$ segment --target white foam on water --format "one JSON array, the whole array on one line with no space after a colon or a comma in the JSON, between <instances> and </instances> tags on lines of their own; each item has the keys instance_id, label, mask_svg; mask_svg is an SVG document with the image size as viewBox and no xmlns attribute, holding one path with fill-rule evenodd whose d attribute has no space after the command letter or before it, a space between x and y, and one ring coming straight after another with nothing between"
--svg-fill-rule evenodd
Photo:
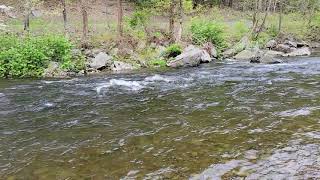
<instances>
[{"instance_id":1,"label":"white foam on water","mask_svg":"<svg viewBox=\"0 0 320 180\"><path fill-rule=\"evenodd\" d=\"M46 107L53 107L54 105L55 104L51 103L48 102L43 105Z\"/></svg>"},{"instance_id":2,"label":"white foam on water","mask_svg":"<svg viewBox=\"0 0 320 180\"><path fill-rule=\"evenodd\" d=\"M283 117L294 117L303 116L307 116L311 114L312 113L311 109L307 108L302 108L304 109L292 110L284 111L277 114Z\"/></svg>"},{"instance_id":3,"label":"white foam on water","mask_svg":"<svg viewBox=\"0 0 320 180\"><path fill-rule=\"evenodd\" d=\"M152 82L158 81L171 82L173 81L172 78L166 77L156 74L156 75L148 77L145 78L145 81Z\"/></svg>"},{"instance_id":4,"label":"white foam on water","mask_svg":"<svg viewBox=\"0 0 320 180\"><path fill-rule=\"evenodd\" d=\"M127 90L134 91L138 91L146 87L144 85L147 83L144 83L136 81L129 81L123 80L111 79L108 83L104 83L100 84L96 88L97 93L100 94L102 90L103 89L107 89L113 87L118 87L123 88Z\"/></svg>"}]
</instances>

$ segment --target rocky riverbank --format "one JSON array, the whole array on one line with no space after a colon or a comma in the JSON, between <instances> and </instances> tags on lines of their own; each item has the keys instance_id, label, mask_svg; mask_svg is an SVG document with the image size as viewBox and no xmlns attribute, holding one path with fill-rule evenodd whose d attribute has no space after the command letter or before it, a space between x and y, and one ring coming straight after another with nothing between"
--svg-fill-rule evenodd
<instances>
[{"instance_id":1,"label":"rocky riverbank","mask_svg":"<svg viewBox=\"0 0 320 180\"><path fill-rule=\"evenodd\" d=\"M286 57L309 56L313 53L317 53L320 47L320 43L300 41L293 38L286 38L270 40L261 48L252 45L248 37L243 37L240 41L231 48L224 51L218 55L218 51L212 43L206 43L201 47L190 44L185 46L181 53L175 54L164 60L168 68L176 68L195 67L205 63L209 63L217 61L222 61L226 59L230 59L235 61L251 63L259 63L270 64L283 63ZM74 55L81 54L85 54L86 69L77 73L71 72L66 72L62 70L57 62L51 62L45 72L44 76L52 78L63 78L73 76L80 76L106 73L125 73L136 70L147 68L142 61L139 61L139 56L132 51L131 53L133 57L129 58L137 58L135 63L125 62L117 59L114 53L120 50L112 50L109 52L99 49L87 49L79 50L77 49L73 51ZM157 58L163 58L167 47L161 46L157 46L158 51Z\"/></svg>"}]
</instances>

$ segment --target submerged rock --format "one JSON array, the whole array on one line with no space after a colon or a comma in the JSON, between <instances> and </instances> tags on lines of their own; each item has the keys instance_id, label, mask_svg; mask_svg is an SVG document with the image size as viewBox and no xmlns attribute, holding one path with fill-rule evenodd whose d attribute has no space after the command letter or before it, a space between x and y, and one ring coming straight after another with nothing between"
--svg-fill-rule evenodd
<instances>
[{"instance_id":1,"label":"submerged rock","mask_svg":"<svg viewBox=\"0 0 320 180\"><path fill-rule=\"evenodd\" d=\"M97 70L101 70L106 69L106 68L111 66L112 62L112 56L109 55L105 53L101 52L96 56L94 57L96 58L91 59L91 60L88 64L89 68L95 69Z\"/></svg>"},{"instance_id":2,"label":"submerged rock","mask_svg":"<svg viewBox=\"0 0 320 180\"><path fill-rule=\"evenodd\" d=\"M184 67L192 67L197 66L201 63L207 63L212 61L212 60L208 52L202 49L196 47L192 45L191 45L187 47L182 54L176 57L175 60L171 61L167 64L167 66L175 68Z\"/></svg>"}]
</instances>

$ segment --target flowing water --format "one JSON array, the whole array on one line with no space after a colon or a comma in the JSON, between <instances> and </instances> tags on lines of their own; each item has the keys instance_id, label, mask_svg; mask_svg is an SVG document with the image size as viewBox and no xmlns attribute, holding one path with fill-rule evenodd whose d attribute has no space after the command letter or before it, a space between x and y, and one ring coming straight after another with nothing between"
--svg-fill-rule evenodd
<instances>
[{"instance_id":1,"label":"flowing water","mask_svg":"<svg viewBox=\"0 0 320 180\"><path fill-rule=\"evenodd\" d=\"M320 58L311 58L291 59L288 63L273 65L263 65L229 62L206 65L200 67L166 72L150 72L126 75L107 75L103 77L90 77L65 80L20 80L0 81L0 179L148 179L244 179L316 179L320 178Z\"/></svg>"}]
</instances>

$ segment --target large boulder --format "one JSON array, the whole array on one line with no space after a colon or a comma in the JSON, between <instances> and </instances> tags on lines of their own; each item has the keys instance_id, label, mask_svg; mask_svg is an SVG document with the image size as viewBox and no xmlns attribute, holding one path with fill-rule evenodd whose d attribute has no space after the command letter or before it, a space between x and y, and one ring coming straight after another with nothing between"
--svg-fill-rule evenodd
<instances>
[{"instance_id":1,"label":"large boulder","mask_svg":"<svg viewBox=\"0 0 320 180\"><path fill-rule=\"evenodd\" d=\"M270 49L274 49L277 45L277 41L275 40L271 40L267 42L265 46L266 48Z\"/></svg>"},{"instance_id":2,"label":"large boulder","mask_svg":"<svg viewBox=\"0 0 320 180\"><path fill-rule=\"evenodd\" d=\"M286 45L292 48L297 48L298 46L297 42L289 40L285 40L284 43Z\"/></svg>"},{"instance_id":3,"label":"large boulder","mask_svg":"<svg viewBox=\"0 0 320 180\"><path fill-rule=\"evenodd\" d=\"M302 56L309 56L311 55L311 51L310 48L306 47L302 47L304 48L300 48L296 49L289 53L284 54L283 56L289 57Z\"/></svg>"},{"instance_id":4,"label":"large boulder","mask_svg":"<svg viewBox=\"0 0 320 180\"><path fill-rule=\"evenodd\" d=\"M307 42L303 41L299 41L295 43L297 43L297 48L305 47L309 47L310 46Z\"/></svg>"},{"instance_id":5,"label":"large boulder","mask_svg":"<svg viewBox=\"0 0 320 180\"><path fill-rule=\"evenodd\" d=\"M0 5L0 15L4 15L6 17L12 18L16 18L13 13L13 11L12 13L13 7L8 6L4 5Z\"/></svg>"},{"instance_id":6,"label":"large boulder","mask_svg":"<svg viewBox=\"0 0 320 180\"><path fill-rule=\"evenodd\" d=\"M206 50L201 49L191 45L185 49L183 53L176 57L175 60L168 62L167 66L175 68L184 67L193 67L197 66L201 63L207 63L212 61L212 60L209 54Z\"/></svg>"},{"instance_id":7,"label":"large boulder","mask_svg":"<svg viewBox=\"0 0 320 180\"><path fill-rule=\"evenodd\" d=\"M103 52L100 52L99 54L94 57L96 58L91 59L88 63L89 68L92 68L98 70L102 70L106 69L106 68L111 66L112 62L112 56L109 55Z\"/></svg>"},{"instance_id":8,"label":"large boulder","mask_svg":"<svg viewBox=\"0 0 320 180\"><path fill-rule=\"evenodd\" d=\"M311 44L310 42L310 47L313 48L320 48L320 42L312 42Z\"/></svg>"},{"instance_id":9,"label":"large boulder","mask_svg":"<svg viewBox=\"0 0 320 180\"><path fill-rule=\"evenodd\" d=\"M255 63L272 64L276 64L284 62L279 58L281 57L285 54L284 53L276 51L270 50L266 50L268 51L259 51L259 53L255 56L251 58L250 59L250 63Z\"/></svg>"},{"instance_id":10,"label":"large boulder","mask_svg":"<svg viewBox=\"0 0 320 180\"><path fill-rule=\"evenodd\" d=\"M253 59L254 59L260 55L260 54L259 50L255 49L246 49L248 50L244 50L239 53L235 56L234 57L235 60L248 61L252 60Z\"/></svg>"},{"instance_id":11,"label":"large boulder","mask_svg":"<svg viewBox=\"0 0 320 180\"><path fill-rule=\"evenodd\" d=\"M259 63L268 64L278 64L283 62L283 61L275 56L268 54L263 55L259 60Z\"/></svg>"},{"instance_id":12,"label":"large boulder","mask_svg":"<svg viewBox=\"0 0 320 180\"><path fill-rule=\"evenodd\" d=\"M289 46L291 45L283 44L278 44L274 49L275 51L279 51L285 53L289 53L293 51L294 50L296 49L292 47Z\"/></svg>"},{"instance_id":13,"label":"large boulder","mask_svg":"<svg viewBox=\"0 0 320 180\"><path fill-rule=\"evenodd\" d=\"M128 63L118 61L114 61L111 67L111 70L116 72L127 71L133 70L136 69L134 66Z\"/></svg>"},{"instance_id":14,"label":"large boulder","mask_svg":"<svg viewBox=\"0 0 320 180\"><path fill-rule=\"evenodd\" d=\"M218 53L215 46L210 42L207 43L206 42L203 46L203 49L207 51L209 55L213 58L217 58L218 57Z\"/></svg>"}]
</instances>

